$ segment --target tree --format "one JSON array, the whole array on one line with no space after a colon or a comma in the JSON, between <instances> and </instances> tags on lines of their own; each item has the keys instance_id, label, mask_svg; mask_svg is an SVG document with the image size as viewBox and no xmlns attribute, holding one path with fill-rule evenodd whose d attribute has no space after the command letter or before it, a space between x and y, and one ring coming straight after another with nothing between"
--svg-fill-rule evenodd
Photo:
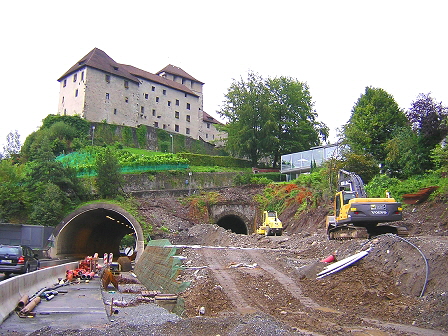
<instances>
[{"instance_id":1,"label":"tree","mask_svg":"<svg viewBox=\"0 0 448 336\"><path fill-rule=\"evenodd\" d=\"M96 169L98 174L96 180L96 185L98 192L102 198L113 198L121 194L122 178L120 172L120 168L118 160L110 148L106 148L97 155L96 162Z\"/></svg>"},{"instance_id":2,"label":"tree","mask_svg":"<svg viewBox=\"0 0 448 336\"><path fill-rule=\"evenodd\" d=\"M387 141L393 137L394 131L406 125L407 121L405 114L398 106L393 97L384 90L379 88L366 87L365 92L353 107L351 116L347 124L343 126L344 142L349 145L352 151L359 154L371 154L376 161L384 164L386 156L386 150L385 148Z\"/></svg>"},{"instance_id":3,"label":"tree","mask_svg":"<svg viewBox=\"0 0 448 336\"><path fill-rule=\"evenodd\" d=\"M269 113L267 93L262 78L254 73L249 73L247 81L241 80L232 84L227 93L225 104L219 113L223 117L227 118L229 122L226 124L224 129L228 135L226 142L227 149L233 154L249 158L254 166L256 166L260 158L267 154L266 149L268 144L276 145L275 139L271 137L273 127Z\"/></svg>"},{"instance_id":4,"label":"tree","mask_svg":"<svg viewBox=\"0 0 448 336\"><path fill-rule=\"evenodd\" d=\"M20 136L17 130L14 131L16 132L9 132L6 138L7 142L3 149L3 155L5 158L9 158L20 153L21 145L20 140Z\"/></svg>"},{"instance_id":5,"label":"tree","mask_svg":"<svg viewBox=\"0 0 448 336\"><path fill-rule=\"evenodd\" d=\"M234 82L229 89L223 107L218 113L228 121L223 129L228 135L226 142L227 149L233 154L249 158L255 167L260 159L269 157L274 167L278 164L280 155L285 152L301 151L320 144L320 139L328 136L328 129L324 124L316 122L316 116L308 86L291 78L283 77L266 80L250 71L246 82L242 79L238 82Z\"/></svg>"},{"instance_id":6,"label":"tree","mask_svg":"<svg viewBox=\"0 0 448 336\"><path fill-rule=\"evenodd\" d=\"M268 79L266 83L269 95L269 106L271 110L274 127L274 137L278 146L270 146L271 150L271 156L273 160L273 167L277 166L280 158L283 153L289 153L307 150L314 146L318 145L328 137L328 127L322 123L316 121L317 114L313 108L313 104L308 85L287 77L278 77L280 78Z\"/></svg>"},{"instance_id":7,"label":"tree","mask_svg":"<svg viewBox=\"0 0 448 336\"><path fill-rule=\"evenodd\" d=\"M12 160L5 159L0 162L0 222L9 222L15 219L23 218L25 210L25 191L22 183L23 181L23 165L13 164Z\"/></svg>"},{"instance_id":8,"label":"tree","mask_svg":"<svg viewBox=\"0 0 448 336\"><path fill-rule=\"evenodd\" d=\"M422 145L417 134L407 125L395 131L393 138L387 142L385 147L387 154L385 161L387 169L387 173L393 177L404 178L424 173L432 164L429 158L429 153Z\"/></svg>"},{"instance_id":9,"label":"tree","mask_svg":"<svg viewBox=\"0 0 448 336\"><path fill-rule=\"evenodd\" d=\"M437 102L434 98L430 97L430 93L426 94L419 93L417 100L412 102L411 107L407 112L406 115L412 125L412 129L417 133L423 146L427 148L428 152L432 149L446 137L448 133L448 107L443 106L441 102Z\"/></svg>"}]
</instances>

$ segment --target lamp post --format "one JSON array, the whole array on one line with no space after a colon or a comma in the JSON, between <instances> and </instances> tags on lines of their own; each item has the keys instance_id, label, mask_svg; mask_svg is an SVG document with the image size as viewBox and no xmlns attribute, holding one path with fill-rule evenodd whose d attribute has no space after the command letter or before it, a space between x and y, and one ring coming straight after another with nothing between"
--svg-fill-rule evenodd
<instances>
[{"instance_id":1,"label":"lamp post","mask_svg":"<svg viewBox=\"0 0 448 336\"><path fill-rule=\"evenodd\" d=\"M174 135L170 134L171 142L171 147L172 153L174 153L173 144L173 136Z\"/></svg>"},{"instance_id":2,"label":"lamp post","mask_svg":"<svg viewBox=\"0 0 448 336\"><path fill-rule=\"evenodd\" d=\"M189 192L188 194L190 197L191 193L191 182L192 182L191 180L192 176L192 172L190 172L188 173L189 177L189 182L188 184L189 188Z\"/></svg>"},{"instance_id":3,"label":"lamp post","mask_svg":"<svg viewBox=\"0 0 448 336\"><path fill-rule=\"evenodd\" d=\"M94 137L95 125L93 125L92 128L92 147L94 142Z\"/></svg>"}]
</instances>

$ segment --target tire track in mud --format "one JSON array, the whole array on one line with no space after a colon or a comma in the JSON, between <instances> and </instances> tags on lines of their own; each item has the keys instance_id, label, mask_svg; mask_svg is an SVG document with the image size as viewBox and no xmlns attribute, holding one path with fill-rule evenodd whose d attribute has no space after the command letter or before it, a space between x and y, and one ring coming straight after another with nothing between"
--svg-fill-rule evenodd
<instances>
[{"instance_id":1,"label":"tire track in mud","mask_svg":"<svg viewBox=\"0 0 448 336\"><path fill-rule=\"evenodd\" d=\"M306 307L312 309L316 309L328 312L333 312L338 313L340 312L321 306L310 298L304 295L302 291L295 281L285 274L279 271L270 265L266 258L263 254L256 250L247 250L248 253L253 259L258 261L258 265L277 279L280 284Z\"/></svg>"},{"instance_id":2,"label":"tire track in mud","mask_svg":"<svg viewBox=\"0 0 448 336\"><path fill-rule=\"evenodd\" d=\"M202 248L201 252L207 264L217 280L223 288L224 291L227 295L238 312L242 314L247 314L256 312L257 310L252 307L244 298L238 289L237 285L233 279L226 266L229 262L228 258L224 259L227 254L226 250L220 249L216 249Z\"/></svg>"}]
</instances>

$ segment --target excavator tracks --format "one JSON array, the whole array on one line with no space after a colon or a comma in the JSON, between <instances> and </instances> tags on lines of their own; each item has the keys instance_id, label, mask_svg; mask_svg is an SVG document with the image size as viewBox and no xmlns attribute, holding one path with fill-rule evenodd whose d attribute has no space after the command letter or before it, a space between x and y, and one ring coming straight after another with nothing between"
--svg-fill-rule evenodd
<instances>
[{"instance_id":1,"label":"excavator tracks","mask_svg":"<svg viewBox=\"0 0 448 336\"><path fill-rule=\"evenodd\" d=\"M365 227L347 226L340 226L329 230L328 235L328 237L331 241L332 239L341 240L347 240L357 238L363 238L367 239L369 238L369 234L366 228Z\"/></svg>"}]
</instances>

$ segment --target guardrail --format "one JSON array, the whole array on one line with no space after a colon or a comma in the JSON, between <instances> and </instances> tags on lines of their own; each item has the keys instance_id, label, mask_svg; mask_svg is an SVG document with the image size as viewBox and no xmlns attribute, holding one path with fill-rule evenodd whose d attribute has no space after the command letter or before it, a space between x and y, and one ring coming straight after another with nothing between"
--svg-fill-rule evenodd
<instances>
[{"instance_id":1,"label":"guardrail","mask_svg":"<svg viewBox=\"0 0 448 336\"><path fill-rule=\"evenodd\" d=\"M25 295L32 295L43 288L52 286L58 282L58 278L65 278L67 270L72 270L77 268L79 262L72 262L61 265L50 267L33 272L13 277L9 279L0 282L0 296L1 300L0 309L0 324L13 312L21 298Z\"/></svg>"}]
</instances>

